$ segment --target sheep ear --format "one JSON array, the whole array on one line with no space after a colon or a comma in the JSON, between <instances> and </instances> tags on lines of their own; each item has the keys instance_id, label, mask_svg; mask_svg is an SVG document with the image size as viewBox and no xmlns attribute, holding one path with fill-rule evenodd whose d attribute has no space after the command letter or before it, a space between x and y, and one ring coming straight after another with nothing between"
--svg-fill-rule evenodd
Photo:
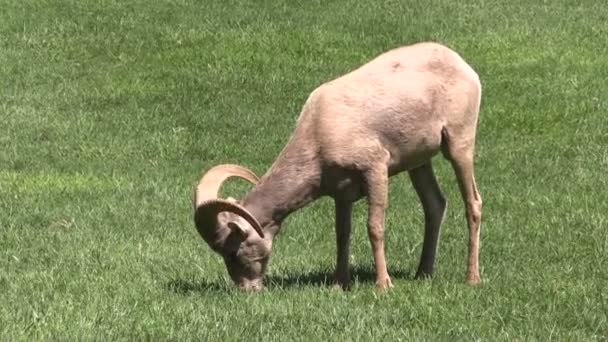
<instances>
[{"instance_id":1,"label":"sheep ear","mask_svg":"<svg viewBox=\"0 0 608 342\"><path fill-rule=\"evenodd\" d=\"M247 238L247 237L249 233L247 230L237 223L233 221L231 221L227 223L227 225L233 233L234 232L235 232L242 236L243 238Z\"/></svg>"}]
</instances>

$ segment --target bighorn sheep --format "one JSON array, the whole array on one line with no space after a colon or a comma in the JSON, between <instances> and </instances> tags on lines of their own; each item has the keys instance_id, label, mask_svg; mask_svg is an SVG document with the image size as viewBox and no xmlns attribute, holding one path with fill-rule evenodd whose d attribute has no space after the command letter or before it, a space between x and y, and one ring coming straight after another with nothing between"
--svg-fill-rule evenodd
<instances>
[{"instance_id":1,"label":"bighorn sheep","mask_svg":"<svg viewBox=\"0 0 608 342\"><path fill-rule=\"evenodd\" d=\"M466 282L473 284L480 282L478 259L482 202L474 178L474 147L481 92L480 80L474 70L455 52L440 44L425 42L394 49L378 56L370 62L347 74L322 85L312 92L305 103L291 137L267 173L259 181L254 173L238 165L219 165L208 171L199 181L194 194L194 218L197 230L210 247L222 256L230 276L240 288L256 290L262 288L262 278L268 263L274 236L279 232L281 223L289 214L322 196L331 196L335 202L335 224L337 244L337 263L334 275L335 286L349 287L349 245L353 202L363 197L367 197L368 213L367 226L375 267L376 286L381 289L392 287L384 254L385 211L387 207L388 177L407 170L424 211L425 227L421 258L415 277L427 277L433 274L440 227L445 215L447 203L438 186L431 164L431 158L440 151L453 167L465 206L469 234ZM256 185L242 200L218 199L218 191L223 182L233 176L242 178Z\"/></svg>"}]
</instances>

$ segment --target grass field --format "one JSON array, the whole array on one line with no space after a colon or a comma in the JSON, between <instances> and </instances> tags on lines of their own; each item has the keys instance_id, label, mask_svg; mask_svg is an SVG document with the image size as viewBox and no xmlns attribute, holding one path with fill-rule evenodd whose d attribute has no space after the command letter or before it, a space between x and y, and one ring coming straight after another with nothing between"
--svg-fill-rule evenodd
<instances>
[{"instance_id":1,"label":"grass field","mask_svg":"<svg viewBox=\"0 0 608 342\"><path fill-rule=\"evenodd\" d=\"M2 0L0 15L0 340L165 340L421 340L608 340L608 43L608 7L599 0L473 1L234 1ZM484 203L481 255L482 286L473 288L464 284L467 232L459 193L449 164L439 156L434 165L451 207L443 228L435 278L430 281L413 281L421 247L423 218L420 205L406 176L392 178L387 226L387 257L395 288L384 295L374 291L371 251L365 228L365 205L356 205L351 255L356 283L351 292L330 291L327 281L335 262L332 201L323 199L289 217L276 241L264 292L253 296L233 289L221 260L206 247L194 228L189 198L200 172L218 163L236 162L264 174L288 138L304 100L316 86L354 68L387 49L423 40L437 40L457 50L480 74L484 91L478 131L476 175ZM225 195L241 196L248 188L237 181L224 188Z\"/></svg>"}]
</instances>

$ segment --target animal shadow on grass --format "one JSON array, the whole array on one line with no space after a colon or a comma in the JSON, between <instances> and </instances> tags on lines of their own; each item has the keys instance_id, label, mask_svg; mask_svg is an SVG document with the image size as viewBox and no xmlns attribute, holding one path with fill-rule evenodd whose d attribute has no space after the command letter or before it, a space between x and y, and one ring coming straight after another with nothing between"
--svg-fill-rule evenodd
<instances>
[{"instance_id":1,"label":"animal shadow on grass","mask_svg":"<svg viewBox=\"0 0 608 342\"><path fill-rule=\"evenodd\" d=\"M173 279L164 284L167 290L178 294L185 295L196 293L223 292L230 292L231 289L228 283L218 280L214 282L210 282L205 280L201 281L188 280L180 279Z\"/></svg>"},{"instance_id":2,"label":"animal shadow on grass","mask_svg":"<svg viewBox=\"0 0 608 342\"><path fill-rule=\"evenodd\" d=\"M270 289L275 288L302 287L311 286L328 287L333 285L333 270L319 270L305 273L290 273L283 275L270 275L265 278L265 286ZM358 284L371 284L375 283L375 272L372 266L355 266L350 269L351 277L351 286ZM388 269L392 279L411 279L409 271L402 269Z\"/></svg>"},{"instance_id":3,"label":"animal shadow on grass","mask_svg":"<svg viewBox=\"0 0 608 342\"><path fill-rule=\"evenodd\" d=\"M332 284L332 277L333 271L325 270L318 270L304 273L289 273L282 275L269 275L264 277L264 287L267 289L281 289L313 286L322 287L330 287ZM225 293L237 290L232 284L223 280L219 279L215 281L193 281L181 279L173 279L166 283L166 287L169 291L184 295L195 293L224 292ZM375 273L373 267L368 267L356 266L351 269L351 285L362 284L373 284L375 281ZM392 279L412 279L409 271L402 269L388 269Z\"/></svg>"}]
</instances>

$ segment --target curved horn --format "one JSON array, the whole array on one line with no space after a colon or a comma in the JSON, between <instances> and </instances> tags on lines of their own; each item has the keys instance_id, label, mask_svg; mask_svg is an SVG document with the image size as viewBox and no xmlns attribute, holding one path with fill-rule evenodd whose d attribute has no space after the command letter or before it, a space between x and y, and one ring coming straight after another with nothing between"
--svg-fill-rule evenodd
<instances>
[{"instance_id":1,"label":"curved horn","mask_svg":"<svg viewBox=\"0 0 608 342\"><path fill-rule=\"evenodd\" d=\"M241 166L233 164L222 164L214 167L207 171L201 179L196 187L194 205L196 209L204 202L218 197L219 190L224 182L231 177L238 177L246 180L253 184L257 184L259 178L251 171Z\"/></svg>"},{"instance_id":2,"label":"curved horn","mask_svg":"<svg viewBox=\"0 0 608 342\"><path fill-rule=\"evenodd\" d=\"M197 228L201 233L208 227L216 226L217 220L217 215L221 212L227 211L239 215L249 222L259 235L264 239L264 234L261 226L255 217L246 209L233 201L218 199L219 190L224 182L231 177L238 177L246 180L253 184L257 184L259 178L251 171L241 166L233 164L223 164L214 167L207 171L196 186L193 203L195 209L195 213L194 217Z\"/></svg>"},{"instance_id":3,"label":"curved horn","mask_svg":"<svg viewBox=\"0 0 608 342\"><path fill-rule=\"evenodd\" d=\"M225 211L231 212L240 216L252 225L261 238L264 238L264 233L260 224L254 216L245 208L235 203L221 199L211 199L198 204L195 210L194 220L198 230L201 231L206 227L214 225L218 214Z\"/></svg>"}]
</instances>

